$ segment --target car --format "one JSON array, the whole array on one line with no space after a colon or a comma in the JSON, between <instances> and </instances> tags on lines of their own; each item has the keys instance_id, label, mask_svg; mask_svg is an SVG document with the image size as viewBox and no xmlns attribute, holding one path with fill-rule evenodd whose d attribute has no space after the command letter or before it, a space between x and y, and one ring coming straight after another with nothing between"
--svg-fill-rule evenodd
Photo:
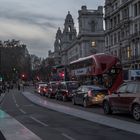
<instances>
[{"instance_id":1,"label":"car","mask_svg":"<svg viewBox=\"0 0 140 140\"><path fill-rule=\"evenodd\" d=\"M101 86L93 85L83 85L81 86L73 93L72 102L75 106L76 104L83 105L85 107L86 107L97 104L102 104L102 102L105 96L106 95L108 94L108 90L105 88Z\"/></svg>"},{"instance_id":2,"label":"car","mask_svg":"<svg viewBox=\"0 0 140 140\"><path fill-rule=\"evenodd\" d=\"M61 100L65 101L70 100L72 99L72 95L75 90L79 87L79 82L77 81L64 81L60 83L56 94L55 97L57 100Z\"/></svg>"},{"instance_id":3,"label":"car","mask_svg":"<svg viewBox=\"0 0 140 140\"><path fill-rule=\"evenodd\" d=\"M50 81L48 84L48 93L45 95L48 96L50 98L54 98L57 92L58 88L58 87L60 83L59 81Z\"/></svg>"},{"instance_id":4,"label":"car","mask_svg":"<svg viewBox=\"0 0 140 140\"><path fill-rule=\"evenodd\" d=\"M46 92L47 94L48 87L47 83L42 83L38 85L37 89L37 93L39 93L41 95L45 96Z\"/></svg>"},{"instance_id":5,"label":"car","mask_svg":"<svg viewBox=\"0 0 140 140\"><path fill-rule=\"evenodd\" d=\"M110 114L114 112L112 111L118 111L131 113L135 120L140 120L140 81L129 81L124 83L116 90L118 91L116 91L110 95L105 96L104 100L103 101L103 109L105 114Z\"/></svg>"}]
</instances>

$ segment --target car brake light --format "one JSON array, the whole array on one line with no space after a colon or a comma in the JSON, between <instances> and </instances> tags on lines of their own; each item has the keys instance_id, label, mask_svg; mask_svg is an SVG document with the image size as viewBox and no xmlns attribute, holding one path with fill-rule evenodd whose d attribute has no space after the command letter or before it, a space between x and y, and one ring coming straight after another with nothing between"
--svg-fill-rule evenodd
<instances>
[{"instance_id":1,"label":"car brake light","mask_svg":"<svg viewBox=\"0 0 140 140\"><path fill-rule=\"evenodd\" d=\"M69 92L68 91L67 89L65 92L67 96Z\"/></svg>"},{"instance_id":2,"label":"car brake light","mask_svg":"<svg viewBox=\"0 0 140 140\"><path fill-rule=\"evenodd\" d=\"M88 93L88 97L93 97L94 96L93 91L89 90Z\"/></svg>"}]
</instances>

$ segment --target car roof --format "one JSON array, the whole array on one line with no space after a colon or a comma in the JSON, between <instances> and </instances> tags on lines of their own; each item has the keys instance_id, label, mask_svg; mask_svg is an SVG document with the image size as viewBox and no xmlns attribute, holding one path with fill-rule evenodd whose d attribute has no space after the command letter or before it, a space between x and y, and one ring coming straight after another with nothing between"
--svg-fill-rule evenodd
<instances>
[{"instance_id":1,"label":"car roof","mask_svg":"<svg viewBox=\"0 0 140 140\"><path fill-rule=\"evenodd\" d=\"M94 85L81 85L81 87L84 87L96 89L96 90L101 89L107 90L108 89L102 86Z\"/></svg>"},{"instance_id":2,"label":"car roof","mask_svg":"<svg viewBox=\"0 0 140 140\"><path fill-rule=\"evenodd\" d=\"M60 83L75 83L73 82L78 83L78 81L77 81L63 81Z\"/></svg>"},{"instance_id":3,"label":"car roof","mask_svg":"<svg viewBox=\"0 0 140 140\"><path fill-rule=\"evenodd\" d=\"M140 83L140 81L138 80L132 80L128 81L124 81L124 83L122 84L129 83Z\"/></svg>"}]
</instances>

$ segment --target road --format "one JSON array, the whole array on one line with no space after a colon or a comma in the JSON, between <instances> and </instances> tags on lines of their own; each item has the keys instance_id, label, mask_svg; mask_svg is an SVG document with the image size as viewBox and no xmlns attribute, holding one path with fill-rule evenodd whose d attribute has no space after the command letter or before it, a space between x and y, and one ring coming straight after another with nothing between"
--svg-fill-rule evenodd
<instances>
[{"instance_id":1,"label":"road","mask_svg":"<svg viewBox=\"0 0 140 140\"><path fill-rule=\"evenodd\" d=\"M33 103L26 98L16 89L14 89L7 93L3 101L0 106L2 110L6 112L38 136L43 140L94 140L103 140L101 139L108 140L113 140L111 139L118 140L123 140L125 139L130 140L134 139L136 140L140 139L140 135L129 132L114 128L103 125L76 117L69 115L53 110L42 107ZM74 106L69 102L63 103L65 102L57 101L53 100L55 99L49 99L44 97L40 97L44 100L48 100L52 102L52 103L59 104L73 108L83 110L89 112L93 112L102 115L104 115L102 110L101 107L97 106L93 108L84 108L81 106ZM136 122L128 115L113 115L108 117L117 118L118 118L122 120L126 120L132 122L138 123L140 122ZM40 96L36 93L34 93L32 88L27 88L24 90L27 90L38 96Z\"/></svg>"}]
</instances>

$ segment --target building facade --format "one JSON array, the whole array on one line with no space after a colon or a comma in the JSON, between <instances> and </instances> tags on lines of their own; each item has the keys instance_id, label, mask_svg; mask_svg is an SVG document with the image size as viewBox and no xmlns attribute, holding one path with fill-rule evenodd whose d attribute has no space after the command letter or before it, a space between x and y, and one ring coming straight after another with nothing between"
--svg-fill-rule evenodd
<instances>
[{"instance_id":1,"label":"building facade","mask_svg":"<svg viewBox=\"0 0 140 140\"><path fill-rule=\"evenodd\" d=\"M104 44L104 37L103 20L103 7L101 6L99 6L97 10L86 9L88 8L86 6L82 6L81 8L82 9L78 11L79 16L78 18L79 28L79 32L77 38L74 42L71 43L71 45L68 50L68 62L70 62L78 59L79 58L85 57L93 54L98 53L104 52L105 49Z\"/></svg>"},{"instance_id":2,"label":"building facade","mask_svg":"<svg viewBox=\"0 0 140 140\"><path fill-rule=\"evenodd\" d=\"M62 65L66 65L70 63L70 62L78 59L84 57L97 53L100 53L105 51L104 43L105 39L104 38L103 19L103 7L101 6L99 6L97 10L93 10L87 9L87 7L82 5L81 10L78 11L79 16L78 17L79 31L78 36L74 25L74 21L69 11L65 19L63 32L59 29L61 28L58 28L56 35L54 46L54 52L50 52L49 50L49 57L54 57L55 63L56 65L60 64Z\"/></svg>"},{"instance_id":3,"label":"building facade","mask_svg":"<svg viewBox=\"0 0 140 140\"><path fill-rule=\"evenodd\" d=\"M105 44L106 52L109 53L110 53L119 57L123 65L124 70L135 69L140 69L140 0L106 0L105 3Z\"/></svg>"}]
</instances>

